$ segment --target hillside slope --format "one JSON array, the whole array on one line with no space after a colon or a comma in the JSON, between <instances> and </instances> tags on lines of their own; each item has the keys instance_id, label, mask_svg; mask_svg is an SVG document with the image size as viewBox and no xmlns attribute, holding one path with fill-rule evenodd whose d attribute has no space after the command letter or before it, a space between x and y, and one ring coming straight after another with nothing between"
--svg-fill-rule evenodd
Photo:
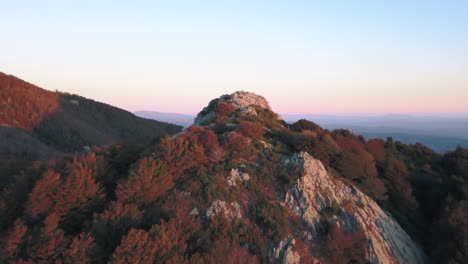
<instances>
[{"instance_id":1,"label":"hillside slope","mask_svg":"<svg viewBox=\"0 0 468 264\"><path fill-rule=\"evenodd\" d=\"M38 159L47 159L60 156L69 153L73 154L81 152L94 146L100 146L112 144L127 140L140 144L146 144L156 137L179 132L182 128L175 125L137 117L127 111L75 95L47 91L10 75L0 73L0 137L9 139L0 145L0 161L15 156L31 160Z\"/></svg>"}]
</instances>

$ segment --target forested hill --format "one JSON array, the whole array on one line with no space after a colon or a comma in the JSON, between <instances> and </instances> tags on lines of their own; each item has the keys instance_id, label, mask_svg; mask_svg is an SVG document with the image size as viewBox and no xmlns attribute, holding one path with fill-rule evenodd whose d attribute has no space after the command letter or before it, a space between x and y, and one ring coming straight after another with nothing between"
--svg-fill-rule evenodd
<instances>
[{"instance_id":1,"label":"forested hill","mask_svg":"<svg viewBox=\"0 0 468 264\"><path fill-rule=\"evenodd\" d=\"M127 111L102 103L76 95L48 91L13 76L0 73L0 139L0 162L16 157L29 160L48 159L63 155L79 153L90 149L94 146L100 146L112 144L124 141L129 141L138 144L146 144L156 137L179 132L182 127L171 124L138 117Z\"/></svg>"}]
</instances>

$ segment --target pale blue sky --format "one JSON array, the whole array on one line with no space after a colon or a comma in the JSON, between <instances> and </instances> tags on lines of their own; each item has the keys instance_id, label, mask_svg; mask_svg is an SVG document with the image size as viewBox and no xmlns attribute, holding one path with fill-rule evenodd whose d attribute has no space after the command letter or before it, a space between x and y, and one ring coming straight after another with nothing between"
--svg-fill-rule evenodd
<instances>
[{"instance_id":1,"label":"pale blue sky","mask_svg":"<svg viewBox=\"0 0 468 264\"><path fill-rule=\"evenodd\" d=\"M282 113L347 113L468 113L468 1L176 1L0 1L0 71L14 75L45 88L75 93L130 110L151 110L188 113L196 113L214 97L241 89L256 92L267 97L275 110Z\"/></svg>"}]
</instances>

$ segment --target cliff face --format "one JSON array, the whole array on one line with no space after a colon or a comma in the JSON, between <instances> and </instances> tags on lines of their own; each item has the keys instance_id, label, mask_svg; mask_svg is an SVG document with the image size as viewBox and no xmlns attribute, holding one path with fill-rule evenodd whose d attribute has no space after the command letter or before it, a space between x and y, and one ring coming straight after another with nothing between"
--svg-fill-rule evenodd
<instances>
[{"instance_id":1,"label":"cliff face","mask_svg":"<svg viewBox=\"0 0 468 264\"><path fill-rule=\"evenodd\" d=\"M346 185L340 180L329 175L320 161L313 158L306 151L284 159L284 165L291 165L299 168L303 171L303 175L285 195L285 205L290 208L304 220L308 223L312 237L316 236L324 217L322 211L335 205L340 209L332 216L333 220L346 231L352 232L357 229L362 229L368 242L366 249L366 258L372 263L394 264L399 263L425 263L425 256L421 248L416 244L412 240L396 221L379 207L373 200L351 185Z\"/></svg>"}]
</instances>

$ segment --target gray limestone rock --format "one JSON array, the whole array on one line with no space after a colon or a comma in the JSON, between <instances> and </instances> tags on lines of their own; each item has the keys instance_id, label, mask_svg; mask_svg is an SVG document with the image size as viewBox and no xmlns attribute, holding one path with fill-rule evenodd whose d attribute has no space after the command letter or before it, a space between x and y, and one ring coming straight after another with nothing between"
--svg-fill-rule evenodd
<instances>
[{"instance_id":1,"label":"gray limestone rock","mask_svg":"<svg viewBox=\"0 0 468 264\"><path fill-rule=\"evenodd\" d=\"M391 216L380 208L376 202L357 189L345 184L340 180L329 175L322 163L305 152L301 152L283 160L283 163L299 167L303 172L302 176L285 195L285 205L289 207L305 221L310 225L311 237L315 236L320 220L324 218L320 213L323 209L329 207L333 204L337 205L341 209L333 219L347 231L351 232L362 229L368 241L366 252L366 258L373 263L389 264L406 263L421 264L426 262L426 257L420 246L413 242L409 236Z\"/></svg>"}]
</instances>

